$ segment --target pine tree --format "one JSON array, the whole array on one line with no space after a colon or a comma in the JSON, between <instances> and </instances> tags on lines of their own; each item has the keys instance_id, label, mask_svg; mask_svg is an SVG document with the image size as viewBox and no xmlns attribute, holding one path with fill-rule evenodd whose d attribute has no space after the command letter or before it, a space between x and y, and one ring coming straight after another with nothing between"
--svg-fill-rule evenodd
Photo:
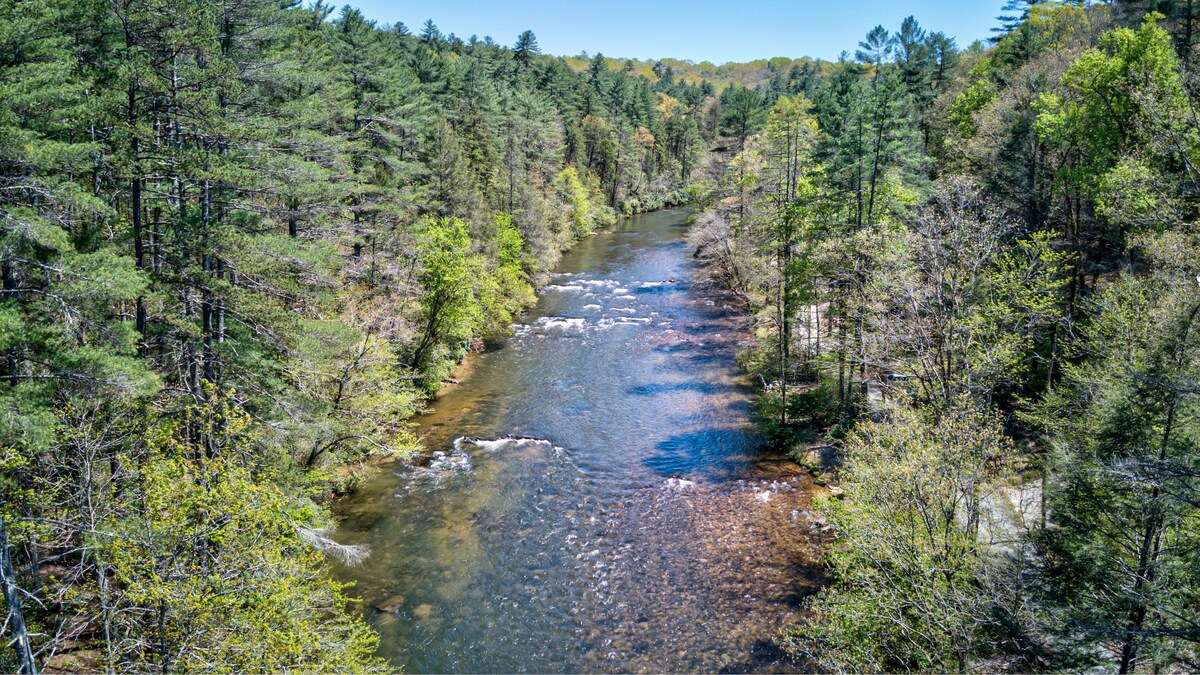
<instances>
[{"instance_id":1,"label":"pine tree","mask_svg":"<svg viewBox=\"0 0 1200 675\"><path fill-rule=\"evenodd\" d=\"M1069 365L1062 386L1040 411L1053 449L1053 480L1048 487L1047 506L1056 527L1039 532L1039 543L1046 548L1048 603L1063 607L1065 622L1056 628L1068 643L1085 652L1075 657L1085 662L1096 645L1103 645L1117 662L1122 673L1187 661L1186 653L1200 640L1195 602L1197 590L1196 520L1200 515L1200 485L1195 476L1197 402L1192 385L1197 365L1197 318L1200 314L1191 280L1166 276L1154 280L1123 278L1107 291L1079 349L1092 357L1078 366ZM1083 626L1084 635L1071 635Z\"/></svg>"},{"instance_id":2,"label":"pine tree","mask_svg":"<svg viewBox=\"0 0 1200 675\"><path fill-rule=\"evenodd\" d=\"M725 90L721 95L722 115L721 121L724 128L724 133L738 140L735 148L739 151L743 149L747 138L757 131L766 118L767 112L766 103L763 97L753 90L735 85Z\"/></svg>"},{"instance_id":3,"label":"pine tree","mask_svg":"<svg viewBox=\"0 0 1200 675\"><path fill-rule=\"evenodd\" d=\"M992 28L992 32L999 34L992 40L998 40L1006 34L1010 33L1026 22L1029 17L1032 8L1046 1L1044 0L1007 0L1002 9L1005 13L995 18L1001 23L998 27Z\"/></svg>"},{"instance_id":4,"label":"pine tree","mask_svg":"<svg viewBox=\"0 0 1200 675\"><path fill-rule=\"evenodd\" d=\"M514 47L514 56L516 60L526 67L532 62L533 58L541 53L534 33L530 30L525 30L519 35Z\"/></svg>"}]
</instances>

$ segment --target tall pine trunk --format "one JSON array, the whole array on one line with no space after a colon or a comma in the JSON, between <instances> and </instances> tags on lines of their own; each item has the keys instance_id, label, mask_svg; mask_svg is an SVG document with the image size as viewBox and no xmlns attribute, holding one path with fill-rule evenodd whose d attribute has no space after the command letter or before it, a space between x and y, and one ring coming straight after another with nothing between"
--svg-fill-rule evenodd
<instances>
[{"instance_id":1,"label":"tall pine trunk","mask_svg":"<svg viewBox=\"0 0 1200 675\"><path fill-rule=\"evenodd\" d=\"M37 670L23 613L21 597L21 591L16 582L16 577L13 569L5 520L0 515L0 586L7 610L7 621L13 640L13 647L16 652L20 674L36 674Z\"/></svg>"}]
</instances>

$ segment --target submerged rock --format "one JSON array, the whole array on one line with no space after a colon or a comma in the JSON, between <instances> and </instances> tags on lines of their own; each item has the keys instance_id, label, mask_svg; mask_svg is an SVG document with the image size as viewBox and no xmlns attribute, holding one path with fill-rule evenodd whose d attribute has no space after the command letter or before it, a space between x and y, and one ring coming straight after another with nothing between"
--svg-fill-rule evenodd
<instances>
[{"instance_id":1,"label":"submerged rock","mask_svg":"<svg viewBox=\"0 0 1200 675\"><path fill-rule=\"evenodd\" d=\"M427 620L433 615L433 608L431 604L427 603L422 603L416 607L413 611L414 616L422 620Z\"/></svg>"},{"instance_id":2,"label":"submerged rock","mask_svg":"<svg viewBox=\"0 0 1200 675\"><path fill-rule=\"evenodd\" d=\"M394 595L372 605L373 608L383 613L394 614L398 613L406 605L407 601L405 597L401 595Z\"/></svg>"}]
</instances>

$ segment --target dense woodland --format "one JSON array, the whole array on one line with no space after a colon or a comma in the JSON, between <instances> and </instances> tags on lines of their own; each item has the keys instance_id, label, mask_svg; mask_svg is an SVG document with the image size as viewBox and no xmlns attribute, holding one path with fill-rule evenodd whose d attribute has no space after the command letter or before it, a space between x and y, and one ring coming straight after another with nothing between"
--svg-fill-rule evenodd
<instances>
[{"instance_id":1,"label":"dense woodland","mask_svg":"<svg viewBox=\"0 0 1200 675\"><path fill-rule=\"evenodd\" d=\"M681 201L684 181L704 155L694 107L647 80L609 69L601 57L580 73L559 59L541 56L533 33L521 34L514 47L442 34L431 21L416 35L403 26L378 27L354 10L271 0L17 0L0 3L0 257L4 269L0 316L0 536L7 617L0 671L76 665L107 670L377 668L366 626L345 611L347 597L326 575L323 555L357 556L329 540L324 496L352 484L371 456L402 455L416 449L407 421L480 338L503 332L533 296L533 287L575 239L626 214Z\"/></svg>"},{"instance_id":2,"label":"dense woodland","mask_svg":"<svg viewBox=\"0 0 1200 675\"><path fill-rule=\"evenodd\" d=\"M783 59L739 66L546 57L529 31L512 45L369 22L356 10L275 0L0 0L0 579L7 609L0 671L80 667L108 671L381 669L371 632L350 608L350 592L328 578L326 558L362 555L329 539L328 496L353 486L375 458L418 451L408 421L469 351L506 330L566 247L623 215L691 201L700 213L689 237L709 277L738 297L757 334L741 361L760 385L759 417L769 439L807 463L810 448L832 443L844 460L813 471L839 481L845 498L828 501L828 583L786 641L797 656L819 670L912 671L1200 668L1200 388L1200 241L1197 237L1200 77L1195 73L1200 11L1191 1L1011 2L992 43L964 46L909 19L895 30L877 27L837 63Z\"/></svg>"},{"instance_id":3,"label":"dense woodland","mask_svg":"<svg viewBox=\"0 0 1200 675\"><path fill-rule=\"evenodd\" d=\"M720 102L733 152L691 237L717 280L735 291L755 318L758 345L743 360L761 383L760 418L769 435L819 472L813 448L831 442L843 458L836 473L843 497L827 502L829 587L808 602L806 619L787 638L792 649L821 671L1081 670L1098 666L1121 672L1200 669L1200 325L1200 245L1196 221L1200 182L1200 79L1196 70L1200 9L1191 2L1017 2L1010 2L993 43L964 48L908 19L897 30L872 29L853 54L815 74L771 79L755 89L726 89Z\"/></svg>"}]
</instances>

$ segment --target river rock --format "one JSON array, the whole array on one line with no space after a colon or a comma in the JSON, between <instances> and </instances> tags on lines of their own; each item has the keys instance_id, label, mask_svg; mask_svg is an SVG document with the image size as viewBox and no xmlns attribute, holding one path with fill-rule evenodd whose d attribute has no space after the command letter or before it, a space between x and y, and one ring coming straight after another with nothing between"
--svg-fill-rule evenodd
<instances>
[{"instance_id":1,"label":"river rock","mask_svg":"<svg viewBox=\"0 0 1200 675\"><path fill-rule=\"evenodd\" d=\"M372 605L377 610L384 613L393 614L398 613L405 605L407 601L405 597L401 595L394 595Z\"/></svg>"},{"instance_id":2,"label":"river rock","mask_svg":"<svg viewBox=\"0 0 1200 675\"><path fill-rule=\"evenodd\" d=\"M422 603L413 610L413 614L419 619L423 620L427 620L433 615L433 607L428 603Z\"/></svg>"},{"instance_id":3,"label":"river rock","mask_svg":"<svg viewBox=\"0 0 1200 675\"><path fill-rule=\"evenodd\" d=\"M799 463L810 469L821 470L825 470L835 468L840 465L841 461L840 453L834 448L828 445L819 445L808 448L801 457Z\"/></svg>"}]
</instances>

